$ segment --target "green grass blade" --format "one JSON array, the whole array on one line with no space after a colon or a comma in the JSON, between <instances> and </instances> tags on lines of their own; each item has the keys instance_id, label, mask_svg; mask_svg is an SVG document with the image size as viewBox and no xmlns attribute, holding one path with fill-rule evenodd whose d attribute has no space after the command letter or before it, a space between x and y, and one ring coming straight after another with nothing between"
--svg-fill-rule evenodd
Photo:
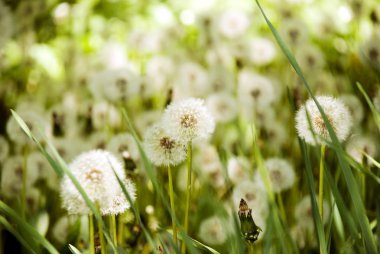
<instances>
[{"instance_id":1,"label":"green grass blade","mask_svg":"<svg viewBox=\"0 0 380 254\"><path fill-rule=\"evenodd\" d=\"M314 223L316 230L318 240L321 253L328 253L327 250L327 246L322 219L319 214L317 202L316 195L314 188L315 184L314 183L314 179L312 171L312 168L309 155L308 149L304 141L299 139L299 141L301 149L305 163L306 172L308 184L307 183L311 199L312 210Z\"/></svg>"},{"instance_id":2,"label":"green grass blade","mask_svg":"<svg viewBox=\"0 0 380 254\"><path fill-rule=\"evenodd\" d=\"M0 216L0 224L8 231L15 236L18 241L29 251L34 254L35 254L39 253L29 244L29 242L24 239L18 231L13 228L13 227L4 217ZM2 245L1 247L3 247Z\"/></svg>"},{"instance_id":3,"label":"green grass blade","mask_svg":"<svg viewBox=\"0 0 380 254\"><path fill-rule=\"evenodd\" d=\"M267 17L258 0L256 0L259 9L270 29L281 49L296 72L302 81L311 98L313 99L321 114L329 133L331 139L336 148L336 152L348 189L351 200L354 205L354 211L358 220L365 245L365 247L368 253L377 253L374 237L369 225L368 217L366 215L366 211L355 179L345 158L343 149L324 111L312 92L302 72L302 71L295 58L277 31Z\"/></svg>"},{"instance_id":4,"label":"green grass blade","mask_svg":"<svg viewBox=\"0 0 380 254\"><path fill-rule=\"evenodd\" d=\"M364 90L362 86L359 82L356 82L357 87L364 97L367 103L370 108L372 114L374 118L374 120L379 130L380 130L380 115L378 111L376 109L373 103L367 94Z\"/></svg>"},{"instance_id":5,"label":"green grass blade","mask_svg":"<svg viewBox=\"0 0 380 254\"><path fill-rule=\"evenodd\" d=\"M35 229L15 212L15 211L4 203L4 202L0 201L0 210L3 214L7 216L19 226L19 231L25 232L25 233L30 235L34 240L40 244L51 254L59 254L59 253L50 242L47 241L44 237L40 235L36 229Z\"/></svg>"},{"instance_id":6,"label":"green grass blade","mask_svg":"<svg viewBox=\"0 0 380 254\"><path fill-rule=\"evenodd\" d=\"M69 245L69 250L74 254L82 254L76 247L70 244Z\"/></svg>"}]
</instances>

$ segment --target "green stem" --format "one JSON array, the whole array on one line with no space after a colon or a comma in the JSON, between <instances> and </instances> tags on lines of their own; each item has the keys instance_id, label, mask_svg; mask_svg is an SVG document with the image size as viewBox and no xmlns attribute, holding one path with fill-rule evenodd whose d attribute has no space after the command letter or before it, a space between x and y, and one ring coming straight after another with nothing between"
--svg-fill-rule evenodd
<instances>
[{"instance_id":1,"label":"green stem","mask_svg":"<svg viewBox=\"0 0 380 254\"><path fill-rule=\"evenodd\" d=\"M93 216L91 213L88 217L89 229L89 246L90 254L95 254L94 237L94 221Z\"/></svg>"},{"instance_id":2,"label":"green stem","mask_svg":"<svg viewBox=\"0 0 380 254\"><path fill-rule=\"evenodd\" d=\"M321 147L320 167L319 192L318 203L319 201L319 210L322 221L323 223L323 197L324 191L323 193L324 183L324 166L325 148L325 144L322 144Z\"/></svg>"},{"instance_id":3,"label":"green stem","mask_svg":"<svg viewBox=\"0 0 380 254\"><path fill-rule=\"evenodd\" d=\"M97 221L98 225L98 229L100 242L101 248L101 254L105 254L107 253L106 248L106 243L104 237L102 224L99 220ZM98 205L98 210L100 213L100 209Z\"/></svg>"},{"instance_id":4,"label":"green stem","mask_svg":"<svg viewBox=\"0 0 380 254\"><path fill-rule=\"evenodd\" d=\"M171 210L172 225L173 235L173 240L176 246L177 242L177 230L175 222L175 212L174 193L173 186L172 171L170 165L168 165L168 169L169 187L169 191Z\"/></svg>"},{"instance_id":5,"label":"green stem","mask_svg":"<svg viewBox=\"0 0 380 254\"><path fill-rule=\"evenodd\" d=\"M124 213L120 215L119 214L118 225L118 232L117 237L118 245L121 246L123 245L124 226L124 222L123 224L124 218Z\"/></svg>"},{"instance_id":6,"label":"green stem","mask_svg":"<svg viewBox=\"0 0 380 254\"><path fill-rule=\"evenodd\" d=\"M26 216L26 197L27 179L28 169L27 165L28 155L28 148L27 144L24 148L24 154L23 167L22 182L21 201L21 214L24 219Z\"/></svg>"},{"instance_id":7,"label":"green stem","mask_svg":"<svg viewBox=\"0 0 380 254\"><path fill-rule=\"evenodd\" d=\"M279 207L280 213L282 217L282 218L285 222L286 219L286 216L284 207L283 200L281 194L282 193L277 193L277 199Z\"/></svg>"},{"instance_id":8,"label":"green stem","mask_svg":"<svg viewBox=\"0 0 380 254\"><path fill-rule=\"evenodd\" d=\"M187 163L188 167L188 171L187 178L188 176L187 183L186 203L185 213L184 226L184 230L187 235L188 233L188 220L190 203L191 193L191 186L192 180L191 182L192 168L192 141L189 141L188 144L188 161ZM183 241L181 249L182 254L185 254L186 252L186 245L184 241Z\"/></svg>"},{"instance_id":9,"label":"green stem","mask_svg":"<svg viewBox=\"0 0 380 254\"><path fill-rule=\"evenodd\" d=\"M110 214L112 215L109 215L110 232L111 234L112 240L115 246L117 247L117 236L116 227L117 229L116 224L116 215L114 214Z\"/></svg>"}]
</instances>

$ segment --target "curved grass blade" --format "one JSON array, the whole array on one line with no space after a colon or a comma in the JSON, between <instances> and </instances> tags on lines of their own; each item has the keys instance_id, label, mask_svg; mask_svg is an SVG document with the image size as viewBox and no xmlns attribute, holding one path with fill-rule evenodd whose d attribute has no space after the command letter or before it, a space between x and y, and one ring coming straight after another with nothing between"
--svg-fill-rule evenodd
<instances>
[{"instance_id":1,"label":"curved grass blade","mask_svg":"<svg viewBox=\"0 0 380 254\"><path fill-rule=\"evenodd\" d=\"M69 250L74 254L82 254L76 247L70 244L69 245Z\"/></svg>"},{"instance_id":2,"label":"curved grass blade","mask_svg":"<svg viewBox=\"0 0 380 254\"><path fill-rule=\"evenodd\" d=\"M315 186L314 181L311 164L309 157L309 152L304 140L299 139L299 141L301 149L305 163L306 172L308 184L307 185L309 190L312 208L313 218L320 247L321 254L322 253L328 253L327 250L327 245L323 226L322 219L319 213L318 208L315 190L314 187Z\"/></svg>"},{"instance_id":3,"label":"curved grass blade","mask_svg":"<svg viewBox=\"0 0 380 254\"><path fill-rule=\"evenodd\" d=\"M40 235L36 229L28 223L22 218L11 208L4 203L4 202L0 201L0 211L4 214L9 217L19 226L21 230L27 234L29 234L34 240L40 244L51 254L59 254L59 253L51 243L47 241L44 237Z\"/></svg>"},{"instance_id":4,"label":"curved grass blade","mask_svg":"<svg viewBox=\"0 0 380 254\"><path fill-rule=\"evenodd\" d=\"M364 90L362 86L359 82L356 82L356 84L358 88L364 97L367 103L370 108L371 111L374 118L374 120L379 130L380 130L380 115L378 111L376 109L373 103L367 94Z\"/></svg>"},{"instance_id":5,"label":"curved grass blade","mask_svg":"<svg viewBox=\"0 0 380 254\"><path fill-rule=\"evenodd\" d=\"M336 148L335 150L348 188L349 194L353 204L354 212L356 219L360 226L363 239L367 252L373 254L377 253L374 237L369 225L368 217L367 217L363 202L361 198L358 186L344 155L343 149L324 111L312 92L302 72L302 71L295 58L277 31L269 20L262 8L258 0L256 0L257 5L266 22L275 38L278 44L292 66L302 81L311 98L313 99L319 111L328 130L330 137Z\"/></svg>"},{"instance_id":6,"label":"curved grass blade","mask_svg":"<svg viewBox=\"0 0 380 254\"><path fill-rule=\"evenodd\" d=\"M38 252L34 250L32 246L21 236L18 231L13 228L13 227L4 217L0 216L0 224L2 224L5 229L15 236L18 241L29 251L34 254L37 254Z\"/></svg>"}]
</instances>

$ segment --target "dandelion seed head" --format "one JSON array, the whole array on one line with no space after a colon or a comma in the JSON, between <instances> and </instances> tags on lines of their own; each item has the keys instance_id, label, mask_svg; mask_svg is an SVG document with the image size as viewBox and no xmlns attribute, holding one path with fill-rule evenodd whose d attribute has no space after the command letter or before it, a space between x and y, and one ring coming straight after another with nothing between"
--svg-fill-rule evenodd
<instances>
[{"instance_id":1,"label":"dandelion seed head","mask_svg":"<svg viewBox=\"0 0 380 254\"><path fill-rule=\"evenodd\" d=\"M326 125L321 114L318 109L315 103L311 98L298 110L296 117L296 128L300 137L304 139L308 143L312 145L323 143L326 140L330 140L330 136ZM337 136L339 141L344 141L349 135L352 124L352 120L351 115L347 107L339 100L329 96L317 96L316 99L320 104L326 115L328 120ZM316 137L312 136L314 131ZM310 123L309 125L308 114L310 119Z\"/></svg>"},{"instance_id":2,"label":"dandelion seed head","mask_svg":"<svg viewBox=\"0 0 380 254\"><path fill-rule=\"evenodd\" d=\"M198 140L207 139L213 132L215 127L215 123L213 118L211 114L208 109L204 105L204 101L200 99L190 98L175 102L169 105L166 110L163 117L162 123L164 129L176 140L185 143L191 140L200 139Z\"/></svg>"},{"instance_id":3,"label":"dandelion seed head","mask_svg":"<svg viewBox=\"0 0 380 254\"><path fill-rule=\"evenodd\" d=\"M221 218L217 216L213 216L208 218L201 222L198 235L205 243L212 245L220 245L224 243L227 239L228 235L226 231L226 222Z\"/></svg>"},{"instance_id":4,"label":"dandelion seed head","mask_svg":"<svg viewBox=\"0 0 380 254\"><path fill-rule=\"evenodd\" d=\"M144 147L147 154L150 159L154 165L160 166L165 165L176 165L182 162L186 157L186 148L183 143L174 139L174 138L167 134L163 127L159 123L149 128L144 136Z\"/></svg>"}]
</instances>

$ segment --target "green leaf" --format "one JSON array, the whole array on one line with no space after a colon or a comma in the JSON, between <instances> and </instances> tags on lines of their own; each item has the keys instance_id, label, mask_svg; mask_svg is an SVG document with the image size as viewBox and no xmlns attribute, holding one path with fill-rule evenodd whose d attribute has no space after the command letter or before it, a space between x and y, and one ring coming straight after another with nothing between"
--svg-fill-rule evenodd
<instances>
[{"instance_id":1,"label":"green leaf","mask_svg":"<svg viewBox=\"0 0 380 254\"><path fill-rule=\"evenodd\" d=\"M380 115L378 111L376 109L374 105L369 97L364 90L362 86L359 82L356 82L356 84L358 88L363 95L366 101L369 106L373 116L376 124L379 130L380 130Z\"/></svg>"},{"instance_id":2,"label":"green leaf","mask_svg":"<svg viewBox=\"0 0 380 254\"><path fill-rule=\"evenodd\" d=\"M69 243L69 248L72 253L75 254L82 254L77 248L70 244Z\"/></svg>"},{"instance_id":3,"label":"green leaf","mask_svg":"<svg viewBox=\"0 0 380 254\"><path fill-rule=\"evenodd\" d=\"M44 237L39 234L37 230L22 218L11 208L4 203L4 202L0 201L0 212L1 212L7 216L15 223L20 227L18 230L30 235L33 239L44 247L49 253L54 254L59 254L59 252L55 249L53 245L48 242Z\"/></svg>"}]
</instances>

